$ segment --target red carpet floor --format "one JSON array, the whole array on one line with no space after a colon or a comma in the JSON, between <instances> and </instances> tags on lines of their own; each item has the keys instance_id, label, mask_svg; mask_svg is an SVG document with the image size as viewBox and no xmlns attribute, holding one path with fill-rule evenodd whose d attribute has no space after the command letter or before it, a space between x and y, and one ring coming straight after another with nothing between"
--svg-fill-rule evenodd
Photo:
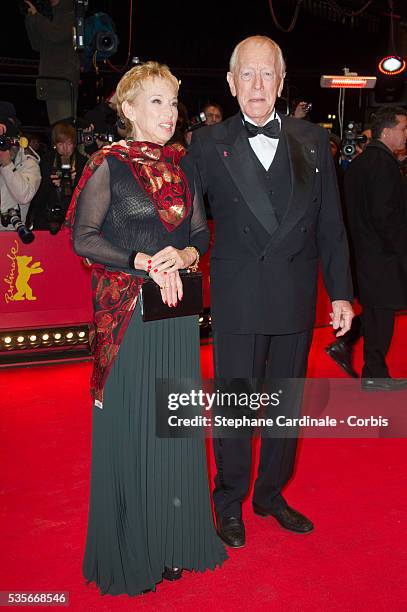
<instances>
[{"instance_id":1,"label":"red carpet floor","mask_svg":"<svg viewBox=\"0 0 407 612\"><path fill-rule=\"evenodd\" d=\"M301 442L295 479L285 491L289 502L309 515L316 523L316 532L307 536L298 536L282 530L273 520L254 517L249 501L244 506L247 534L247 547L230 551L230 558L222 569L200 575L188 574L179 582L159 584L157 592L135 598L100 596L95 586L85 586L81 573L87 515L91 424L88 394L89 363L0 370L1 501L1 546L0 591L41 590L70 592L70 610L86 611L138 609L199 611L204 610L339 611L407 611L406 563L407 559L407 512L406 441L393 439L337 440L305 440ZM321 349L332 339L328 329L318 329L315 334L310 363L310 375L318 377L343 376ZM395 337L389 358L392 375L407 377L407 316L398 317ZM210 346L202 348L204 375L211 374ZM357 364L360 368L360 350L358 346Z\"/></svg>"}]
</instances>

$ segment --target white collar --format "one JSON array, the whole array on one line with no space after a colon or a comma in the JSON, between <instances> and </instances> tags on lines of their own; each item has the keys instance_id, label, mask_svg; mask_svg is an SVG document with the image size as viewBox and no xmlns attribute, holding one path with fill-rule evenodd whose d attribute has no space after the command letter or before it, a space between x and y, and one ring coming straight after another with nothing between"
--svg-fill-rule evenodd
<instances>
[{"instance_id":1,"label":"white collar","mask_svg":"<svg viewBox=\"0 0 407 612\"><path fill-rule=\"evenodd\" d=\"M264 124L265 125L270 121L274 119L276 119L280 122L279 123L281 127L281 120L277 113L275 109L274 108L272 112L270 115L267 119ZM246 121L254 125L256 125L253 120L249 118L246 114L242 112L245 121Z\"/></svg>"}]
</instances>

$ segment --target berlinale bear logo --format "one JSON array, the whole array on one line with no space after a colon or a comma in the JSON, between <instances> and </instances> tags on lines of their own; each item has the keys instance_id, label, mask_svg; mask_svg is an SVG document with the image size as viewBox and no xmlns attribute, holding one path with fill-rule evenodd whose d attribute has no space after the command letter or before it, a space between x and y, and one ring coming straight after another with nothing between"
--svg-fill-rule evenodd
<instances>
[{"instance_id":1,"label":"berlinale bear logo","mask_svg":"<svg viewBox=\"0 0 407 612\"><path fill-rule=\"evenodd\" d=\"M18 255L19 245L15 240L15 246L10 249L10 253L7 253L7 257L11 260L11 268L8 276L4 278L4 282L8 285L8 289L4 296L6 303L13 301L19 301L28 300L32 301L37 299L34 295L29 283L31 276L37 274L44 272L39 261L32 263L32 256Z\"/></svg>"}]
</instances>

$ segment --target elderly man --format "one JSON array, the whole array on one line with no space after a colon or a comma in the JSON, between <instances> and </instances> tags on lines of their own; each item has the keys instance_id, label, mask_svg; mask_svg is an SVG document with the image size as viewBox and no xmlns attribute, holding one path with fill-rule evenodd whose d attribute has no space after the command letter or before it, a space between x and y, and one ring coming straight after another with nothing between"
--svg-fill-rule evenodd
<instances>
[{"instance_id":1,"label":"elderly man","mask_svg":"<svg viewBox=\"0 0 407 612\"><path fill-rule=\"evenodd\" d=\"M326 286L332 301L332 323L340 336L349 329L353 314L351 306L352 287L348 263L348 248L340 210L334 167L325 130L308 122L278 115L275 110L275 102L283 87L285 67L281 51L277 44L267 37L253 36L239 43L233 52L227 77L232 95L237 99L241 111L224 122L198 132L190 150L199 172L204 191L207 192L215 224L215 239L211 264L211 288L215 373L219 378L305 377L315 313L318 261L321 260ZM245 533L241 510L242 502L248 491L251 467L251 439L214 439L214 448L217 465L214 496L218 533L229 546L238 547L245 545ZM302 534L314 529L311 521L288 505L282 495L282 489L292 475L296 445L296 439L264 439L262 441L259 470L253 496L254 511L261 516L272 516L285 528Z\"/></svg>"}]
</instances>

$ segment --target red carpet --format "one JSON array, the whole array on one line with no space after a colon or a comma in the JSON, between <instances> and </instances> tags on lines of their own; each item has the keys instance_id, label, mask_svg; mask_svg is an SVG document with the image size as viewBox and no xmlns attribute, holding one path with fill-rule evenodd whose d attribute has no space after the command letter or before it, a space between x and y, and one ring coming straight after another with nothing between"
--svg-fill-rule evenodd
<instances>
[{"instance_id":1,"label":"red carpet","mask_svg":"<svg viewBox=\"0 0 407 612\"><path fill-rule=\"evenodd\" d=\"M273 520L255 517L248 502L244 508L247 531L247 547L233 551L222 569L201 575L187 574L179 583L162 583L156 593L135 598L100 596L95 587L85 585L80 573L86 526L89 478L90 434L90 408L88 394L89 363L0 370L1 490L1 559L0 590L68 591L70 595L70 610L78 611L133 609L198 611L202 610L343 611L380 610L406 611L407 591L405 577L407 557L407 465L405 440L378 439L352 440L306 440L301 442L296 478L286 491L290 503L310 516L316 523L316 532L307 536L299 536L282 531ZM343 376L321 349L332 339L328 329L318 329L315 334L310 364L310 375L317 376ZM395 337L389 358L392 375L407 377L407 319L398 317ZM211 374L210 346L202 348L204 375ZM360 368L360 346L356 362Z\"/></svg>"}]
</instances>

